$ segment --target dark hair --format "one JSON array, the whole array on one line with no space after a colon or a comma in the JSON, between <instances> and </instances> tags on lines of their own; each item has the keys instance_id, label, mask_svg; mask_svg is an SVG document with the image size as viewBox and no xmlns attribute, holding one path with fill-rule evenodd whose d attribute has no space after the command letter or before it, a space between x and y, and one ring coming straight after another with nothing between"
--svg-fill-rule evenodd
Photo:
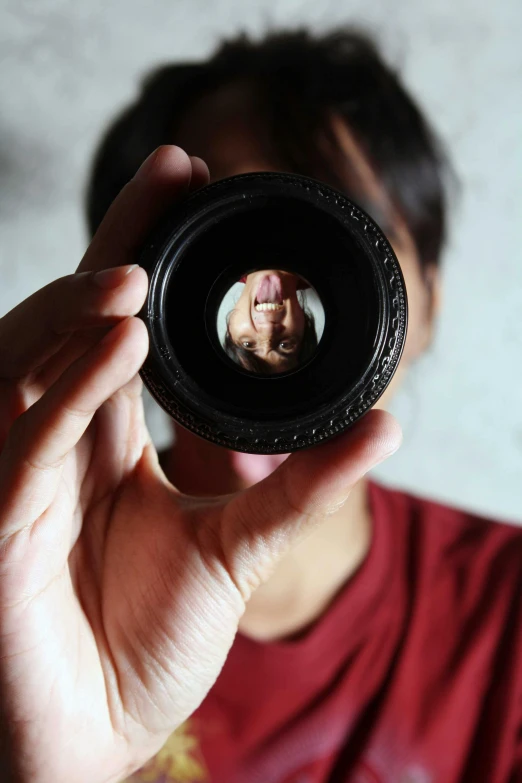
<instances>
[{"instance_id":1,"label":"dark hair","mask_svg":"<svg viewBox=\"0 0 522 783\"><path fill-rule=\"evenodd\" d=\"M258 374L268 375L274 373L271 365L251 351L234 342L229 329L227 316L227 327L223 346L227 355L238 364L244 368ZM307 308L303 308L304 316L305 320L303 334L300 345L294 361L289 369L300 366L308 360L313 355L318 344L318 340L315 325L315 320L313 315Z\"/></svg>"},{"instance_id":2,"label":"dark hair","mask_svg":"<svg viewBox=\"0 0 522 783\"><path fill-rule=\"evenodd\" d=\"M316 177L342 190L371 214L387 233L391 222L375 203L364 203L364 192L352 167L348 165L331 128L332 115L337 115L345 121L382 184L393 209L404 221L415 243L421 264L437 263L446 234L446 186L449 167L440 145L416 104L404 89L397 75L383 60L376 45L367 35L353 29L344 29L318 37L304 30L271 34L256 42L243 35L224 43L209 60L201 63L182 63L161 67L145 79L138 100L121 114L107 132L97 153L88 189L88 216L90 231L94 233L110 204L149 153L162 144L175 143L175 130L189 107L200 98L221 87L246 80L259 98L277 159L285 162L286 170Z\"/></svg>"}]
</instances>

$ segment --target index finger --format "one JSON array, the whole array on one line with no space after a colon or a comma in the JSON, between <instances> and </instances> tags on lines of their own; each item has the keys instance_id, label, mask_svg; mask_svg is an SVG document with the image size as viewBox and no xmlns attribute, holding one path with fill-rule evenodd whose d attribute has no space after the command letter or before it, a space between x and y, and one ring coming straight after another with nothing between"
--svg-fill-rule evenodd
<instances>
[{"instance_id":1,"label":"index finger","mask_svg":"<svg viewBox=\"0 0 522 783\"><path fill-rule=\"evenodd\" d=\"M208 170L201 159L192 158L179 147L166 145L158 148L147 158L133 178L122 190L109 209L76 271L90 271L134 263L149 232L173 204L185 197L191 188L200 186L208 182Z\"/></svg>"}]
</instances>

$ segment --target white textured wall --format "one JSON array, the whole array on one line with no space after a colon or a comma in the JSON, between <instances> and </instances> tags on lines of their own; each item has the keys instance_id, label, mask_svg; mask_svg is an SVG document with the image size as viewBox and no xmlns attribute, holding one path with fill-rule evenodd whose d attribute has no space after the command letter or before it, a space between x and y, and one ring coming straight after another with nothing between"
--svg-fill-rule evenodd
<instances>
[{"instance_id":1,"label":"white textured wall","mask_svg":"<svg viewBox=\"0 0 522 783\"><path fill-rule=\"evenodd\" d=\"M490 2L455 0L270 0L88 0L4 0L0 6L0 314L41 285L75 268L85 245L82 198L91 152L106 121L132 96L142 71L167 59L204 57L220 35L244 28L257 33L271 25L308 23L317 30L345 21L362 22L379 35L393 61L402 64L407 82L434 120L456 161L463 186L463 199L455 215L452 241L445 266L445 301L436 344L414 374L396 406L405 430L405 446L379 473L390 482L501 518L522 519L522 259L518 231L521 217L522 143L522 7L518 0Z\"/></svg>"}]
</instances>

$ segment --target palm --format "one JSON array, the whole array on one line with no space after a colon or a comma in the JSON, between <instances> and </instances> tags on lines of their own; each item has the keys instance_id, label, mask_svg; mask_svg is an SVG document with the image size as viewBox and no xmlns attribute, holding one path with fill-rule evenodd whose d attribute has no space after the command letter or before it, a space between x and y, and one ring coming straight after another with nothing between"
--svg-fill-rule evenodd
<instances>
[{"instance_id":1,"label":"palm","mask_svg":"<svg viewBox=\"0 0 522 783\"><path fill-rule=\"evenodd\" d=\"M244 604L236 583L237 576L229 572L221 555L226 542L218 534L226 517L226 499L206 502L180 495L166 479L158 465L156 454L142 425L141 399L134 397L131 402L122 395L113 404L125 429L115 433L114 420L105 422L111 431L111 442L106 441L102 427L93 446L107 454L114 439L128 445L124 452L114 453L104 466L104 476L87 476L98 491L86 508L82 532L72 552L72 576L94 635L99 636L98 622L103 627L107 653L104 663L116 676L111 693L113 704L112 720L117 731L132 738L135 726L144 727L155 736L172 730L172 722L179 723L195 709L216 677L232 641ZM106 486L106 495L100 488L110 474L118 486ZM208 658L201 656L201 647L212 651Z\"/></svg>"},{"instance_id":2,"label":"palm","mask_svg":"<svg viewBox=\"0 0 522 783\"><path fill-rule=\"evenodd\" d=\"M137 378L105 403L75 449L68 456L54 499L40 522L34 557L36 561L43 543L56 553L37 574L25 571L33 591L35 577L43 584L24 611L24 621L8 652L18 657L10 676L25 678L24 690L17 706L16 720L32 723L41 720L38 705L45 705L45 731L38 734L37 758L49 757L51 749L62 748L52 773L59 781L63 770L80 769L82 775L96 781L109 758L115 781L146 760L160 747L169 732L195 709L215 679L229 649L244 604L238 590L217 554L221 549L213 535L204 532L204 527L214 528L222 503L203 504L180 497L162 474L145 428ZM82 734L82 758L70 737ZM128 747L134 748L130 761Z\"/></svg>"}]
</instances>

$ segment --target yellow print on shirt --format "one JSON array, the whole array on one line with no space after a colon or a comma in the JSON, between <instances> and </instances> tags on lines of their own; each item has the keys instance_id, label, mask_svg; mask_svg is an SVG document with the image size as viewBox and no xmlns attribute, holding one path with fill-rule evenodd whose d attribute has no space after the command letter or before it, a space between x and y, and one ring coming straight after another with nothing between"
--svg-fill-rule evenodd
<instances>
[{"instance_id":1,"label":"yellow print on shirt","mask_svg":"<svg viewBox=\"0 0 522 783\"><path fill-rule=\"evenodd\" d=\"M191 730L191 722L186 720L169 738L163 747L155 757L123 783L198 783L207 781L207 775L200 755L198 740Z\"/></svg>"}]
</instances>

